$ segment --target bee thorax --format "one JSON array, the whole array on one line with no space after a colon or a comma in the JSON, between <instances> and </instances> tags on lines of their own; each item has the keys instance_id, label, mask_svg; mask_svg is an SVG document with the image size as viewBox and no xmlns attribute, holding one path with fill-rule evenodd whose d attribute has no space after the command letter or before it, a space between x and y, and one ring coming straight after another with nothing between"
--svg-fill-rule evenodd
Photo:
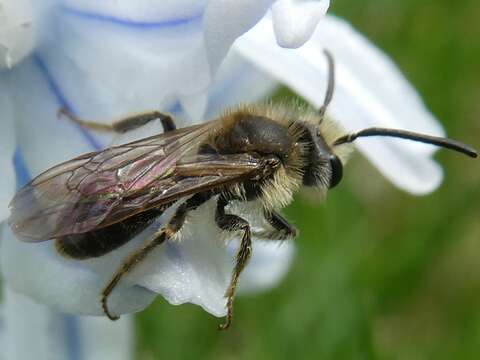
<instances>
[{"instance_id":1,"label":"bee thorax","mask_svg":"<svg viewBox=\"0 0 480 360\"><path fill-rule=\"evenodd\" d=\"M220 151L247 152L255 152L264 155L274 155L281 159L283 159L289 156L293 145L292 140L288 133L287 129L276 122L270 119L260 116L255 116L251 115L240 119L235 122L224 142L220 142Z\"/></svg>"}]
</instances>

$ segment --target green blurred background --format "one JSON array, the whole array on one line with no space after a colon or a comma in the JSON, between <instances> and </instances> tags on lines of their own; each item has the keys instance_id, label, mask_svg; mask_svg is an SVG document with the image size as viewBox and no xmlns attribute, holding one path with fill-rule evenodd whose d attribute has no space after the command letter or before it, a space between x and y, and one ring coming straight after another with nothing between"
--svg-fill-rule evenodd
<instances>
[{"instance_id":1,"label":"green blurred background","mask_svg":"<svg viewBox=\"0 0 480 360\"><path fill-rule=\"evenodd\" d=\"M285 212L301 231L296 258L289 274L278 287L264 294L239 297L236 302L234 325L228 332L217 332L216 327L220 321L193 305L171 306L160 298L137 318L137 359L364 359L480 359L480 170L480 163L444 150L436 156L445 168L445 182L434 194L423 197L413 197L398 190L384 180L372 166L358 154L350 160L343 183L331 193L324 204L311 204L299 198ZM480 0L335 0L332 4L330 12L345 18L393 58L423 96L430 109L441 119L449 135L480 148ZM285 89L276 96L286 95Z\"/></svg>"}]
</instances>

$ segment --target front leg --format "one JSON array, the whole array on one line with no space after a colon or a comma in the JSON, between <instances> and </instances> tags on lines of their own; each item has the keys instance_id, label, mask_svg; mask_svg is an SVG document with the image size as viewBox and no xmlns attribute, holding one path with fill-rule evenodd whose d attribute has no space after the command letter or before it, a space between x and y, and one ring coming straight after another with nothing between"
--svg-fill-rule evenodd
<instances>
[{"instance_id":1,"label":"front leg","mask_svg":"<svg viewBox=\"0 0 480 360\"><path fill-rule=\"evenodd\" d=\"M217 208L215 218L217 225L223 230L235 232L236 231L243 231L243 234L241 242L235 258L235 264L229 286L225 294L227 301L227 314L225 324L218 325L220 330L226 330L230 325L232 320L233 304L239 277L251 257L252 251L251 232L249 222L238 216L225 213L225 208L229 202L225 197L220 196L217 203Z\"/></svg>"},{"instance_id":2,"label":"front leg","mask_svg":"<svg viewBox=\"0 0 480 360\"><path fill-rule=\"evenodd\" d=\"M285 219L282 215L277 212L273 210L268 210L264 209L264 215L266 220L272 227L272 229L254 233L255 237L266 239L281 240L294 239L297 235L298 232L296 228Z\"/></svg>"},{"instance_id":3,"label":"front leg","mask_svg":"<svg viewBox=\"0 0 480 360\"><path fill-rule=\"evenodd\" d=\"M165 133L176 129L175 123L171 117L158 111L154 111L137 114L115 121L109 124L81 119L64 108L60 108L57 115L63 115L73 122L81 126L95 131L106 132L126 133L127 132L135 129L157 119L161 121Z\"/></svg>"}]
</instances>

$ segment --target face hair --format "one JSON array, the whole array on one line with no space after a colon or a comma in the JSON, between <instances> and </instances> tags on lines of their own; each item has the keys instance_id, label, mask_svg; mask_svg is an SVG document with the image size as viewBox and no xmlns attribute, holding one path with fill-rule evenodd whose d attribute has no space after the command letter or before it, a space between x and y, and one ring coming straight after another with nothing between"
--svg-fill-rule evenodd
<instances>
[{"instance_id":1,"label":"face hair","mask_svg":"<svg viewBox=\"0 0 480 360\"><path fill-rule=\"evenodd\" d=\"M373 127L375 128L368 128L355 133L345 135L337 139L332 145L335 146L353 142L360 137L381 136L399 138L425 143L456 151L457 152L462 153L473 158L478 157L477 151L471 147L467 145L457 141L445 138L396 129L380 128Z\"/></svg>"},{"instance_id":2,"label":"face hair","mask_svg":"<svg viewBox=\"0 0 480 360\"><path fill-rule=\"evenodd\" d=\"M329 51L325 49L324 53L326 56L328 64L328 81L327 88L323 105L322 105L318 111L320 118L319 123L323 120L325 113L333 97L334 90L335 76L335 67L334 60L332 55Z\"/></svg>"}]
</instances>

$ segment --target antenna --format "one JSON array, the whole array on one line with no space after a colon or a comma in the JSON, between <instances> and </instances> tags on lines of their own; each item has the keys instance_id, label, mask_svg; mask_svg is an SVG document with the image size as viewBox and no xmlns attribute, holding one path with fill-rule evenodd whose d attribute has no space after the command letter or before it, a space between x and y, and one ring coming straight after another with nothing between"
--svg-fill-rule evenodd
<instances>
[{"instance_id":1,"label":"antenna","mask_svg":"<svg viewBox=\"0 0 480 360\"><path fill-rule=\"evenodd\" d=\"M430 144L456 151L476 159L478 155L477 151L471 147L467 145L457 141L445 138L422 134L398 129L378 128L368 128L355 133L345 135L334 141L333 146L337 146L343 144L352 142L361 137L379 136L399 138Z\"/></svg>"},{"instance_id":2,"label":"antenna","mask_svg":"<svg viewBox=\"0 0 480 360\"><path fill-rule=\"evenodd\" d=\"M327 59L328 65L328 79L327 88L323 105L322 105L318 111L320 118L320 123L323 119L326 111L333 97L335 82L335 65L334 60L332 55L329 51L325 49L324 53Z\"/></svg>"}]
</instances>

